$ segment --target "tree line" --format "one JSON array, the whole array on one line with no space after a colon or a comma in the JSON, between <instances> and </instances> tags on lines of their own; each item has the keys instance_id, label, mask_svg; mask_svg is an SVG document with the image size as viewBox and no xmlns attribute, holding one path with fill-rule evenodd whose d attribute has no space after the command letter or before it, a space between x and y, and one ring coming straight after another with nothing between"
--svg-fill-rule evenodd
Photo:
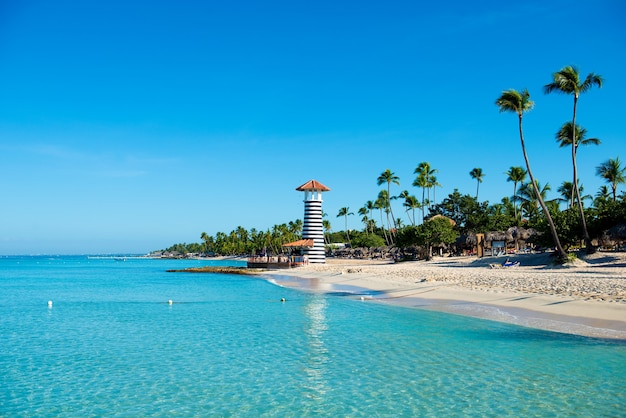
<instances>
[{"instance_id":1,"label":"tree line","mask_svg":"<svg viewBox=\"0 0 626 418\"><path fill-rule=\"evenodd\" d=\"M462 194L456 189L438 203L436 194L438 170L425 161L417 165L412 186L418 188L419 198L405 189L397 194L392 193L392 186L400 186L400 178L387 168L376 180L381 189L376 198L367 201L357 212L363 225L362 229L350 230L348 219L355 215L348 206L340 208L336 217L343 218L344 230L333 232L328 216L324 214L323 225L327 244L344 242L353 247L372 247L389 246L406 247L419 245L427 248L434 243L452 243L461 234L503 231L513 226L531 227L540 232L539 244L555 248L556 255L562 261L567 260L567 250L583 242L587 254L596 251L593 239L598 239L605 230L626 220L626 193L617 194L618 187L626 182L626 167L622 167L619 156L607 159L596 167L596 174L607 182L593 196L583 194L584 188L578 181L577 155L580 145L600 145L600 138L587 138L587 130L576 123L579 96L594 87L603 87L603 77L590 73L583 80L575 67L568 66L552 74L552 81L544 86L543 92L567 94L573 96L573 115L571 121L566 121L556 133L555 138L559 146L571 148L572 177L557 188L560 198L547 200L547 192L551 190L549 183L542 185L532 172L530 159L526 151L523 127L523 115L535 106L527 90L504 90L494 103L500 111L517 114L519 139L525 166L512 166L505 174L509 182L513 183L513 194L494 204L479 200L479 188L485 175L481 167L475 167L468 173L476 182L476 195ZM264 252L281 254L283 244L301 239L303 221L297 220L286 224L276 225L266 231L249 230L239 227L227 234L219 231L214 237L202 232L199 244L177 244L166 251L236 255ZM401 217L393 212L396 201L401 202L404 213Z\"/></svg>"}]
</instances>

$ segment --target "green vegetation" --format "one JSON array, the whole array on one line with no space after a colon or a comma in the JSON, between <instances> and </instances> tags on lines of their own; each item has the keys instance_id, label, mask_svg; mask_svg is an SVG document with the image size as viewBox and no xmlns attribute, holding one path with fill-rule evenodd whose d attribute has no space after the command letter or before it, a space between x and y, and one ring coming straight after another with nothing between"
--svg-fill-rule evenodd
<instances>
[{"instance_id":1,"label":"green vegetation","mask_svg":"<svg viewBox=\"0 0 626 418\"><path fill-rule=\"evenodd\" d=\"M375 248L392 245L407 253L416 254L416 247L427 257L431 256L433 247L442 248L455 242L460 235L504 231L514 227L534 228L539 234L532 238L535 245L554 248L559 262L568 261L568 250L584 242L587 253L595 251L605 231L626 221L626 192L618 193L618 187L626 182L626 167L622 167L619 156L604 161L596 167L596 174L609 184L602 186L594 196L581 196L583 188L579 183L576 159L579 145L601 145L598 138L587 138L587 130L576 124L577 103L580 95L594 86L602 87L602 77L591 73L582 82L575 67L566 67L553 75L553 82L543 87L545 93L558 92L574 96L573 119L562 125L556 136L559 147L571 147L572 181L563 181L557 190L562 198L547 200L547 192L552 189L548 183L543 185L534 177L526 150L522 121L524 114L535 106L527 90L518 91L513 89L503 91L495 103L500 111L517 114L519 138L526 168L512 165L505 174L506 180L513 183L513 195L504 197L497 204L478 200L479 186L485 176L481 168L473 168L469 175L477 181L475 196L463 194L457 189L437 203L436 188L440 186L435 175L439 171L426 162L420 162L414 172L417 176L411 184L422 192L420 200L406 189L393 196L391 185L400 185L400 178L387 168L376 180L378 186L383 186L375 199L367 201L358 211L363 227L359 229L349 229L348 217L355 214L345 205L336 215L344 221L344 231L332 231L330 220L323 219L325 244L342 243L355 248L362 247ZM302 220L296 220L286 224L276 225L267 231L249 230L239 227L229 233L218 232L214 237L202 232L201 243L175 245L165 250L170 252L230 255L243 255L263 253L282 254L282 245L302 238ZM402 203L408 223L393 214L393 202L399 198ZM585 201L592 203L585 208ZM561 209L561 202L567 207Z\"/></svg>"}]
</instances>

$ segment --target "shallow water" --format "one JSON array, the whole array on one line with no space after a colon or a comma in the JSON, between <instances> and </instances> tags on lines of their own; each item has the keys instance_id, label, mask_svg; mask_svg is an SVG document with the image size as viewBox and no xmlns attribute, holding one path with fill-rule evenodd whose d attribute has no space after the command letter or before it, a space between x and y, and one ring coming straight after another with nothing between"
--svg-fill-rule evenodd
<instances>
[{"instance_id":1,"label":"shallow water","mask_svg":"<svg viewBox=\"0 0 626 418\"><path fill-rule=\"evenodd\" d=\"M0 257L0 305L2 344L0 362L0 416L346 416L623 416L626 406L626 344L549 332L448 314L361 302L349 296L314 294L279 287L253 277L233 275L166 273L166 269L205 265L207 261L130 259L123 261L77 257Z\"/></svg>"}]
</instances>

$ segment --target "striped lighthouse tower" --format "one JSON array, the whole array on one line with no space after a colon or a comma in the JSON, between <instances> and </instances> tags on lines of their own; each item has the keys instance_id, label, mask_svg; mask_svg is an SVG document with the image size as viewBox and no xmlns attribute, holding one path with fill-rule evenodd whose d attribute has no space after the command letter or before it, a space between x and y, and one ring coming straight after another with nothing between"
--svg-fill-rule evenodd
<instances>
[{"instance_id":1,"label":"striped lighthouse tower","mask_svg":"<svg viewBox=\"0 0 626 418\"><path fill-rule=\"evenodd\" d=\"M303 225L303 233L302 238L305 240L313 240L315 245L303 249L303 253L307 256L310 263L325 263L324 234L322 220L322 193L331 189L327 187L315 180L311 180L295 189L305 193L304 199L305 209Z\"/></svg>"}]
</instances>

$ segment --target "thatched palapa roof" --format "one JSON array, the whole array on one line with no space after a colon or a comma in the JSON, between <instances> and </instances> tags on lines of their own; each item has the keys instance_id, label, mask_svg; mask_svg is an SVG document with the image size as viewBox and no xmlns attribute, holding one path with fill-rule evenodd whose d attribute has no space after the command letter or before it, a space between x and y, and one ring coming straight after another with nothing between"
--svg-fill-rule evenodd
<instances>
[{"instance_id":1,"label":"thatched palapa roof","mask_svg":"<svg viewBox=\"0 0 626 418\"><path fill-rule=\"evenodd\" d=\"M314 246L314 240L312 239L304 239L293 242L284 244L283 243L282 247L293 248L310 248Z\"/></svg>"}]
</instances>

